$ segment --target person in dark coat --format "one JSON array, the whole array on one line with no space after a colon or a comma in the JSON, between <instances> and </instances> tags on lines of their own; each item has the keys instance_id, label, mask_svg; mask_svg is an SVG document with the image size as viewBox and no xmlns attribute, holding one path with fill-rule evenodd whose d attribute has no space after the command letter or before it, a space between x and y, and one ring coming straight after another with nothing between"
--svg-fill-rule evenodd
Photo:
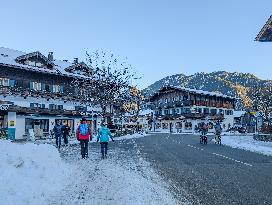
<instances>
[{"instance_id":1,"label":"person in dark coat","mask_svg":"<svg viewBox=\"0 0 272 205\"><path fill-rule=\"evenodd\" d=\"M64 142L67 146L68 143L68 139L70 131L71 130L69 126L67 125L69 124L65 124L64 126L63 124L63 134Z\"/></svg>"},{"instance_id":2,"label":"person in dark coat","mask_svg":"<svg viewBox=\"0 0 272 205\"><path fill-rule=\"evenodd\" d=\"M56 141L56 145L59 149L61 145L61 139L63 136L63 125L62 125L60 120L58 120L57 119L56 124L53 129L54 131Z\"/></svg>"}]
</instances>

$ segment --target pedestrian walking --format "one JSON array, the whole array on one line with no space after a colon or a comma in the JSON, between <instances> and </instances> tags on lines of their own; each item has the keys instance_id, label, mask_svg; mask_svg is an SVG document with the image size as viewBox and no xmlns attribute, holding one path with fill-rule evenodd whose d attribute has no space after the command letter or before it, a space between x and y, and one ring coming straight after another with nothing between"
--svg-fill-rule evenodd
<instances>
[{"instance_id":1,"label":"pedestrian walking","mask_svg":"<svg viewBox=\"0 0 272 205\"><path fill-rule=\"evenodd\" d=\"M100 142L101 148L102 159L107 158L107 154L109 138L114 142L113 136L112 135L110 131L104 123L103 124L102 122L101 127L99 130L97 138L97 142L101 141Z\"/></svg>"},{"instance_id":2,"label":"pedestrian walking","mask_svg":"<svg viewBox=\"0 0 272 205\"><path fill-rule=\"evenodd\" d=\"M86 158L88 158L88 146L89 140L92 140L92 137L91 132L88 126L87 122L85 118L82 118L80 125L78 126L77 133L77 138L80 142L81 148L81 154L83 159Z\"/></svg>"},{"instance_id":3,"label":"pedestrian walking","mask_svg":"<svg viewBox=\"0 0 272 205\"><path fill-rule=\"evenodd\" d=\"M70 131L71 130L69 126L68 127L68 123L64 125L63 126L63 136L65 145L69 144L68 143L68 139Z\"/></svg>"},{"instance_id":4,"label":"pedestrian walking","mask_svg":"<svg viewBox=\"0 0 272 205\"><path fill-rule=\"evenodd\" d=\"M57 119L56 124L53 129L55 136L56 142L56 146L59 150L60 149L61 143L61 139L63 136L63 125L62 125L60 120L58 120Z\"/></svg>"},{"instance_id":5,"label":"pedestrian walking","mask_svg":"<svg viewBox=\"0 0 272 205\"><path fill-rule=\"evenodd\" d=\"M222 128L220 124L220 122L217 122L214 128L215 128L215 135L216 133L215 138L215 143L216 143L221 145L221 138Z\"/></svg>"}]
</instances>

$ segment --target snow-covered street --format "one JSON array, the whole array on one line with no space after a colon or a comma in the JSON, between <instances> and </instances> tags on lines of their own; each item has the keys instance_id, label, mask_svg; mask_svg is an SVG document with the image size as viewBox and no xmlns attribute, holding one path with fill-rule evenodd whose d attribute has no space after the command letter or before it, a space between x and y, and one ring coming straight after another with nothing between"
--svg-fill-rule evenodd
<instances>
[{"instance_id":1,"label":"snow-covered street","mask_svg":"<svg viewBox=\"0 0 272 205\"><path fill-rule=\"evenodd\" d=\"M69 179L69 184L57 195L50 200L50 204L122 204L177 204L167 188L167 186L152 169L147 162L137 155L138 149L134 145L134 150L126 150L126 151L116 148L114 144L110 144L111 148L108 159L102 160L99 151L99 145L92 144L89 150L90 159L84 160L80 159L79 146L66 147L62 152L62 155L66 162L75 167L76 170L73 176Z\"/></svg>"},{"instance_id":2,"label":"snow-covered street","mask_svg":"<svg viewBox=\"0 0 272 205\"><path fill-rule=\"evenodd\" d=\"M119 138L116 143L111 143L108 158L103 160L101 158L99 143L90 143L88 159L81 159L79 144L75 142L68 146L63 146L59 154L54 146L50 144L36 144L28 143L22 144L12 143L8 141L0 141L1 151L0 165L1 171L0 180L1 186L0 191L0 199L2 204L9 205L50 204L54 205L65 204L119 204L133 204L137 205L146 204L178 204L170 191L169 187L151 167L140 155L140 151L134 141L133 136ZM7 154L9 150L15 150L11 154ZM135 134L135 138L142 137Z\"/></svg>"}]
</instances>

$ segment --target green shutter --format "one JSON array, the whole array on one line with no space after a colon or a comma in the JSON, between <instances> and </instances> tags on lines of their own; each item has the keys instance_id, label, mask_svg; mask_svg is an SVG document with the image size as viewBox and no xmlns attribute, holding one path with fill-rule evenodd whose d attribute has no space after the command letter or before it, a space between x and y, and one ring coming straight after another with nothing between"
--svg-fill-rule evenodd
<instances>
[{"instance_id":1,"label":"green shutter","mask_svg":"<svg viewBox=\"0 0 272 205\"><path fill-rule=\"evenodd\" d=\"M15 87L15 80L9 80L9 86L11 87Z\"/></svg>"},{"instance_id":2,"label":"green shutter","mask_svg":"<svg viewBox=\"0 0 272 205\"><path fill-rule=\"evenodd\" d=\"M60 85L60 93L63 93L64 91L64 86L62 85Z\"/></svg>"},{"instance_id":3,"label":"green shutter","mask_svg":"<svg viewBox=\"0 0 272 205\"><path fill-rule=\"evenodd\" d=\"M41 88L44 92L46 89L46 84L45 83L41 83Z\"/></svg>"},{"instance_id":4,"label":"green shutter","mask_svg":"<svg viewBox=\"0 0 272 205\"><path fill-rule=\"evenodd\" d=\"M33 90L33 83L34 82L30 81L30 89Z\"/></svg>"}]
</instances>

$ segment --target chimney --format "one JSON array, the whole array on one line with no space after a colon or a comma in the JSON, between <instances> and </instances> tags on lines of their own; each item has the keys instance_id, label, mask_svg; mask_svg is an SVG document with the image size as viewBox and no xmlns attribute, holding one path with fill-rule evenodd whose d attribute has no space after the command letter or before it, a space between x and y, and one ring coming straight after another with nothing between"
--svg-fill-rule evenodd
<instances>
[{"instance_id":1,"label":"chimney","mask_svg":"<svg viewBox=\"0 0 272 205\"><path fill-rule=\"evenodd\" d=\"M53 52L49 52L48 56L48 60L51 61L55 60L53 58Z\"/></svg>"},{"instance_id":2,"label":"chimney","mask_svg":"<svg viewBox=\"0 0 272 205\"><path fill-rule=\"evenodd\" d=\"M78 64L78 58L74 58L74 64Z\"/></svg>"},{"instance_id":3,"label":"chimney","mask_svg":"<svg viewBox=\"0 0 272 205\"><path fill-rule=\"evenodd\" d=\"M64 62L68 62L68 60L63 60Z\"/></svg>"}]
</instances>

